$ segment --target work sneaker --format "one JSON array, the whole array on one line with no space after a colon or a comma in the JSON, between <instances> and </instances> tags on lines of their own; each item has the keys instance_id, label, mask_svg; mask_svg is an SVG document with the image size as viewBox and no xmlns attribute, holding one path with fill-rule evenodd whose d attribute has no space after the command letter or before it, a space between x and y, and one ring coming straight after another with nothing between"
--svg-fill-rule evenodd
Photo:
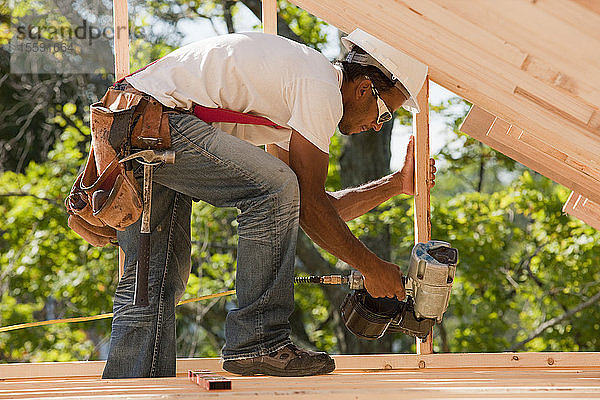
<instances>
[{"instance_id":1,"label":"work sneaker","mask_svg":"<svg viewBox=\"0 0 600 400\"><path fill-rule=\"evenodd\" d=\"M231 373L248 376L258 374L277 376L307 376L325 374L332 372L335 368L335 362L329 355L323 352L316 352L302 349L292 344L288 344L280 349L267 355L238 360L225 361L222 368Z\"/></svg>"}]
</instances>

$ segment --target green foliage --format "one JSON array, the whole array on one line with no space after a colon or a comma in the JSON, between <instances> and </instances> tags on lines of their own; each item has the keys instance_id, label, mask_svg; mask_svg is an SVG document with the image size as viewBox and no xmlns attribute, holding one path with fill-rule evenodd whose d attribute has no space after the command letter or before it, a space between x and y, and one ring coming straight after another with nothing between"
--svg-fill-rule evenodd
<instances>
[{"instance_id":1,"label":"green foliage","mask_svg":"<svg viewBox=\"0 0 600 400\"><path fill-rule=\"evenodd\" d=\"M323 32L321 28L328 24L314 17L307 12L298 7L293 5L289 1L280 0L278 3L278 14L289 26L293 32L301 38L304 43L318 50L322 50L323 45L327 43L327 37Z\"/></svg>"},{"instance_id":2,"label":"green foliage","mask_svg":"<svg viewBox=\"0 0 600 400\"><path fill-rule=\"evenodd\" d=\"M450 196L464 192L474 191L492 193L502 189L514 179L518 177L526 168L508 157L463 133L459 129L471 104L457 97L456 97L447 100L438 105L431 106L431 111L441 116L446 122L449 129L449 139L436 157L443 170L437 175L438 189Z\"/></svg>"},{"instance_id":3,"label":"green foliage","mask_svg":"<svg viewBox=\"0 0 600 400\"><path fill-rule=\"evenodd\" d=\"M600 238L598 232L579 221L562 214L561 208L569 192L545 178L536 178L526 171L518 180L501 191L490 194L478 193L464 193L447 202L434 199L435 210L432 222L432 235L437 238L446 239L460 250L460 260L450 305L445 322L451 333L447 339L451 351L504 351L524 339L546 320L558 316L594 295L598 291L593 283L600 279L600 270L594 261L600 256L600 251L595 244ZM598 350L598 323L600 316L597 307L591 307L546 331L537 339L526 344L524 349L539 351Z\"/></svg>"},{"instance_id":4,"label":"green foliage","mask_svg":"<svg viewBox=\"0 0 600 400\"><path fill-rule=\"evenodd\" d=\"M0 215L2 215L0 251L0 291L1 295L0 322L2 326L32 321L87 315L109 312L112 307L112 288L115 282L118 262L115 248L100 249L92 247L68 228L66 211L63 202L71 187L83 158L80 146L90 131L78 117L73 104L66 104L64 114L69 120L57 116L53 122L63 127L61 140L48 155L48 161L42 164L31 162L23 174L5 172L0 177ZM110 328L109 321L72 325L57 325L0 333L0 361L61 361L94 358L97 354L96 344L99 338L106 337Z\"/></svg>"}]
</instances>

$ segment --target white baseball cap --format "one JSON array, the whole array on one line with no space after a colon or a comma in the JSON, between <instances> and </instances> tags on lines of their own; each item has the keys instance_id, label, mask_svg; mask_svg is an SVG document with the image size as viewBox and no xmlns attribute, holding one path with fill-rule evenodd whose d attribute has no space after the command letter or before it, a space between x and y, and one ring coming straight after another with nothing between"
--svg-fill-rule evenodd
<instances>
[{"instance_id":1,"label":"white baseball cap","mask_svg":"<svg viewBox=\"0 0 600 400\"><path fill-rule=\"evenodd\" d=\"M345 61L357 63L363 65L371 65L376 67L382 71L389 79L396 82L396 86L404 93L407 98L402 107L410 111L420 112L416 98L424 83L427 76L428 66L416 60L408 55L358 28L347 36L341 39L346 49L350 52ZM355 44L369 54L358 54L352 51Z\"/></svg>"}]
</instances>

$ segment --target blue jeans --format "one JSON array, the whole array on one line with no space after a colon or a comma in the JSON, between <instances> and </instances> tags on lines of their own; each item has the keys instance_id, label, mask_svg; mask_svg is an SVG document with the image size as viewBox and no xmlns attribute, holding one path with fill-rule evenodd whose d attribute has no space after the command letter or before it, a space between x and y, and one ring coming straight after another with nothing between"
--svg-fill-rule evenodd
<instances>
[{"instance_id":1,"label":"blue jeans","mask_svg":"<svg viewBox=\"0 0 600 400\"><path fill-rule=\"evenodd\" d=\"M149 278L149 306L134 306L133 301L140 221L118 234L118 241L125 254L125 272L115 292L110 350L103 377L110 378L174 376L176 355L175 336L175 306L183 294L191 268L190 221L192 199L201 199L217 207L234 206L240 210L238 217L238 242L236 284L238 307L227 314L225 325L225 345L221 353L226 361L264 355L277 350L289 343L290 328L288 320L294 306L293 282L295 250L299 217L299 190L296 175L286 164L259 148L219 130L188 114L169 115L173 149L176 153L175 163L159 165L154 171L151 218L151 252ZM136 169L136 178L142 174L141 166Z\"/></svg>"}]
</instances>

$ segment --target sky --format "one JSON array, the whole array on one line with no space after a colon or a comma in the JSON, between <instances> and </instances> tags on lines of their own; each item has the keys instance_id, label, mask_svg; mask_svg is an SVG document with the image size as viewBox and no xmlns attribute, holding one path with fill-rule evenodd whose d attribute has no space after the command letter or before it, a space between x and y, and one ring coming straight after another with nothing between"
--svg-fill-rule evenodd
<instances>
[{"instance_id":1,"label":"sky","mask_svg":"<svg viewBox=\"0 0 600 400\"><path fill-rule=\"evenodd\" d=\"M223 20L215 20L214 24L206 19L201 19L197 21L185 20L180 21L178 27L185 35L182 45L208 37L227 33L227 28ZM390 166L393 171L402 167L409 137L412 133L412 128L408 126L402 126L396 121L392 134L391 146L392 152ZM433 156L446 144L449 131L443 119L434 113L430 113L430 151ZM239 7L233 18L236 31L250 31L257 30L256 26L260 24L260 20L250 11L244 7ZM430 86L430 104L437 105L450 98L457 96L453 93L431 81ZM332 40L322 51L325 56L332 60L337 57L340 51L337 42ZM328 37L337 38L336 28L328 26Z\"/></svg>"}]
</instances>

